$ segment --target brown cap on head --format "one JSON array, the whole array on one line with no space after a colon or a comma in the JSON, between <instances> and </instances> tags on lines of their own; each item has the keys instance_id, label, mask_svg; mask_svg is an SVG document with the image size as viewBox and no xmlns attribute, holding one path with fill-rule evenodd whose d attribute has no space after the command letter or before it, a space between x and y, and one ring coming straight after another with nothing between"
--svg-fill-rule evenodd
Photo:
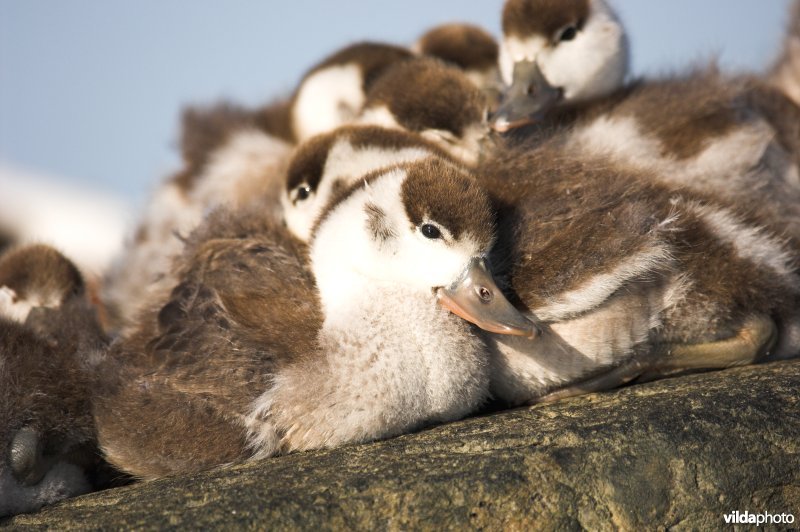
<instances>
[{"instance_id":1,"label":"brown cap on head","mask_svg":"<svg viewBox=\"0 0 800 532\"><path fill-rule=\"evenodd\" d=\"M287 190L292 190L301 184L305 183L313 190L317 189L322 176L330 149L338 140L346 140L356 149L366 149L372 147L388 150L398 150L412 148L422 148L437 156L450 160L450 156L437 145L416 134L401 130L369 125L343 126L331 132L315 136L304 143L297 149L292 158L289 168L287 182Z\"/></svg>"},{"instance_id":2,"label":"brown cap on head","mask_svg":"<svg viewBox=\"0 0 800 532\"><path fill-rule=\"evenodd\" d=\"M570 25L580 26L589 15L590 0L507 0L504 6L502 18L502 27L504 35L524 38L533 35L541 35L549 39L555 36L556 32Z\"/></svg>"},{"instance_id":3,"label":"brown cap on head","mask_svg":"<svg viewBox=\"0 0 800 532\"><path fill-rule=\"evenodd\" d=\"M495 219L488 195L469 174L444 160L433 157L407 166L407 177L402 186L402 200L411 223L418 226L425 220L434 220L450 231L454 238L458 239L467 234L484 250L488 250L494 241Z\"/></svg>"},{"instance_id":4,"label":"brown cap on head","mask_svg":"<svg viewBox=\"0 0 800 532\"><path fill-rule=\"evenodd\" d=\"M366 109L386 106L401 126L411 131L419 132L431 129L446 130L460 137L468 126L482 122L487 105L485 97L459 69L434 58L416 58L395 65L377 80L367 95Z\"/></svg>"},{"instance_id":5,"label":"brown cap on head","mask_svg":"<svg viewBox=\"0 0 800 532\"><path fill-rule=\"evenodd\" d=\"M382 74L385 69L398 62L414 56L408 49L388 44L371 42L360 42L345 47L327 57L309 70L304 76L305 79L310 75L327 67L352 63L360 65L363 75L364 84L363 88L366 92L374 81Z\"/></svg>"},{"instance_id":6,"label":"brown cap on head","mask_svg":"<svg viewBox=\"0 0 800 532\"><path fill-rule=\"evenodd\" d=\"M498 59L498 46L494 38L487 32L480 27L468 24L445 24L434 28L425 33L418 41L419 50L421 54L437 57L455 65L465 70L484 70L496 67Z\"/></svg>"},{"instance_id":7,"label":"brown cap on head","mask_svg":"<svg viewBox=\"0 0 800 532\"><path fill-rule=\"evenodd\" d=\"M82 294L84 290L84 281L77 267L59 252L47 245L31 245L11 250L0 258L0 286L6 286L14 291L19 299L25 299L30 294L35 294L40 298L44 296L62 302L72 295Z\"/></svg>"},{"instance_id":8,"label":"brown cap on head","mask_svg":"<svg viewBox=\"0 0 800 532\"><path fill-rule=\"evenodd\" d=\"M286 190L291 190L304 183L313 190L317 188L322 177L326 161L331 147L341 134L340 129L333 132L319 135L313 137L300 145L294 153L288 168Z\"/></svg>"}]
</instances>

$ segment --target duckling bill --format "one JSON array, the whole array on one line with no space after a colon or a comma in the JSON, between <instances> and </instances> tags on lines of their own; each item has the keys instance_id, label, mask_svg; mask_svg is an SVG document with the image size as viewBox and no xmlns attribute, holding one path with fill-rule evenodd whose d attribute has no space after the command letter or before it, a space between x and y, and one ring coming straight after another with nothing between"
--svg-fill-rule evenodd
<instances>
[{"instance_id":1,"label":"duckling bill","mask_svg":"<svg viewBox=\"0 0 800 532\"><path fill-rule=\"evenodd\" d=\"M442 306L455 314L489 332L527 337L532 339L540 334L539 329L529 320L523 317L508 301L499 290L487 268L485 260L481 258L473 258L459 280L449 287L441 287L436 290L437 299Z\"/></svg>"},{"instance_id":2,"label":"duckling bill","mask_svg":"<svg viewBox=\"0 0 800 532\"><path fill-rule=\"evenodd\" d=\"M507 0L504 5L502 18L503 38L499 56L500 71L507 88L503 102L492 118L492 128L502 133L527 124L539 122L551 109L563 103L574 104L606 96L622 86L628 67L628 42L621 23L605 0Z\"/></svg>"}]
</instances>

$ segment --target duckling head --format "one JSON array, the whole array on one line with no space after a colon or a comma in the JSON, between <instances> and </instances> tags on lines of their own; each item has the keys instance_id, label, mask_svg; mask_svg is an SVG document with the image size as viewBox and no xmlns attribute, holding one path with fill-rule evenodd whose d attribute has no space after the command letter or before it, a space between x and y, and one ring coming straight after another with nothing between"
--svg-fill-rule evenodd
<instances>
[{"instance_id":1,"label":"duckling head","mask_svg":"<svg viewBox=\"0 0 800 532\"><path fill-rule=\"evenodd\" d=\"M493 36L482 28L474 25L462 23L451 23L436 26L423 34L415 44L413 49L420 54L439 58L460 68L473 83L484 92L491 103L497 103L502 85L499 74L498 65L499 46Z\"/></svg>"},{"instance_id":2,"label":"duckling head","mask_svg":"<svg viewBox=\"0 0 800 532\"><path fill-rule=\"evenodd\" d=\"M58 308L69 298L83 295L85 290L84 281L77 267L60 253L51 247L44 245L31 245L7 251L0 261L0 314L17 322L24 323L32 309L37 307Z\"/></svg>"},{"instance_id":3,"label":"duckling head","mask_svg":"<svg viewBox=\"0 0 800 532\"><path fill-rule=\"evenodd\" d=\"M355 119L361 110L366 98L365 94L373 83L387 67L412 56L411 52L403 48L386 44L370 42L362 42L345 47L329 56L313 67L304 76L296 90L290 106L290 120L295 139L299 142L306 140L315 135L330 131Z\"/></svg>"},{"instance_id":4,"label":"duckling head","mask_svg":"<svg viewBox=\"0 0 800 532\"><path fill-rule=\"evenodd\" d=\"M447 162L436 158L429 158L421 161L380 170L365 177L362 183L355 184L343 199L328 209L319 219L311 243L311 259L326 316L345 316L349 301L370 286L384 286L428 297L452 312L488 331L533 337L538 329L508 302L494 282L485 260L495 240L494 216L487 196L471 177Z\"/></svg>"},{"instance_id":5,"label":"duckling head","mask_svg":"<svg viewBox=\"0 0 800 532\"><path fill-rule=\"evenodd\" d=\"M298 147L289 165L288 176L281 198L285 220L290 231L303 241L308 241L315 221L328 203L362 177L380 168L396 164L412 162L434 155L446 158L448 154L436 145L415 134L401 130L370 126L345 126L332 132L316 136Z\"/></svg>"},{"instance_id":6,"label":"duckling head","mask_svg":"<svg viewBox=\"0 0 800 532\"><path fill-rule=\"evenodd\" d=\"M394 64L378 79L367 94L367 100L357 122L391 128L399 128L414 132L439 145L449 153L466 164L474 164L478 160L484 140L488 133L488 102L484 94L466 76L459 68L447 64L443 61L432 57L421 57Z\"/></svg>"},{"instance_id":7,"label":"duckling head","mask_svg":"<svg viewBox=\"0 0 800 532\"><path fill-rule=\"evenodd\" d=\"M502 18L503 36L499 59L501 75L508 88L505 99L492 119L492 128L502 132L540 120L554 106L564 103L575 103L603 96L621 86L627 73L629 56L627 39L623 26L605 0L506 0Z\"/></svg>"}]
</instances>

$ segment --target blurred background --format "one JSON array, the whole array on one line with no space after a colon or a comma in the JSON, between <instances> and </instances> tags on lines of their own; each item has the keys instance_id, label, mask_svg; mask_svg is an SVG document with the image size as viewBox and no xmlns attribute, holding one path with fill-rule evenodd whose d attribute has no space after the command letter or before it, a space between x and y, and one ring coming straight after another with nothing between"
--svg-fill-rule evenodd
<instances>
[{"instance_id":1,"label":"blurred background","mask_svg":"<svg viewBox=\"0 0 800 532\"><path fill-rule=\"evenodd\" d=\"M502 0L406 0L400 3L353 0L346 2L217 0L0 0L0 217L26 216L31 224L45 223L31 215L33 203L44 194L71 200L75 212L91 217L85 231L100 224L116 236L146 199L155 183L179 165L175 145L179 112L185 104L211 102L224 98L255 105L288 94L304 72L318 60L346 43L367 39L408 45L430 26L449 21L465 21L480 25L498 36ZM611 0L630 33L633 75L669 73L695 62L717 58L728 71L756 71L766 68L778 51L790 0L675 0L669 1ZM44 206L42 216L70 218L72 214L59 211L59 201Z\"/></svg>"}]
</instances>

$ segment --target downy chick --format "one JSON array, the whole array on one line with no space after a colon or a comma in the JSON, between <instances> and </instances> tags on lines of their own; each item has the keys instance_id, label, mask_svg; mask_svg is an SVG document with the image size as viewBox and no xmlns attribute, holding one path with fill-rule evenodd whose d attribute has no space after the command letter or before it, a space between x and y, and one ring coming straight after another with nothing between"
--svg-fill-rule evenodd
<instances>
[{"instance_id":1,"label":"downy chick","mask_svg":"<svg viewBox=\"0 0 800 532\"><path fill-rule=\"evenodd\" d=\"M469 323L442 309L438 303L485 328L499 332L534 335L534 325L520 317L494 285L484 260L493 242L493 216L488 199L471 178L450 165L429 159L372 173L355 185L322 215L309 248L259 213L214 214L196 231L176 265L179 281L171 292L156 300L134 333L120 340L105 372L120 377L100 392L94 406L100 441L108 459L122 469L142 478L203 469L235 461L388 437L469 414L487 398L489 377L486 347Z\"/></svg>"},{"instance_id":2,"label":"downy chick","mask_svg":"<svg viewBox=\"0 0 800 532\"><path fill-rule=\"evenodd\" d=\"M372 85L385 71L393 65L413 57L412 53L407 49L387 44L367 42L347 46L324 59L305 74L292 98L290 106L290 115L295 141L302 142L318 134L327 132L354 121L362 110Z\"/></svg>"},{"instance_id":3,"label":"downy chick","mask_svg":"<svg viewBox=\"0 0 800 532\"><path fill-rule=\"evenodd\" d=\"M636 170L613 164L602 158L577 157L556 138L534 150L501 154L478 169L479 180L493 195L500 211L499 242L492 262L511 288L510 299L531 318L542 321L543 334L536 342L498 337L492 390L500 399L516 404L611 388L641 376L651 378L684 370L710 369L750 363L769 355L775 359L800 354L800 277L798 273L798 239L784 239L785 227L769 215L770 205L741 207L685 189L666 186Z\"/></svg>"},{"instance_id":4,"label":"downy chick","mask_svg":"<svg viewBox=\"0 0 800 532\"><path fill-rule=\"evenodd\" d=\"M394 64L378 79L367 93L367 99L357 123L405 130L416 133L439 145L454 157L469 165L476 164L486 147L485 143L489 130L487 122L488 103L484 95L458 68L451 66L436 58L421 57Z\"/></svg>"},{"instance_id":5,"label":"downy chick","mask_svg":"<svg viewBox=\"0 0 800 532\"><path fill-rule=\"evenodd\" d=\"M615 161L660 181L723 197L726 201L769 202L782 209L777 216L785 220L796 219L795 229L800 227L800 108L791 99L785 75L771 86L758 76L725 76L713 67L701 68L679 75L653 80L637 80L623 87L628 55L623 26L602 0L559 2L544 0L507 0L504 12L505 55L500 55L506 74L513 68L518 74L500 111L493 118L495 128L502 131L533 122L533 126L516 130L511 139L530 147L559 133L571 152ZM790 34L781 64L775 71L791 72L793 42ZM786 196L798 198L796 202L782 201ZM543 103L546 95L557 96Z\"/></svg>"},{"instance_id":6,"label":"downy chick","mask_svg":"<svg viewBox=\"0 0 800 532\"><path fill-rule=\"evenodd\" d=\"M503 104L492 119L494 129L503 132L541 119L556 105L579 104L609 95L623 85L628 70L629 56L627 37L619 20L605 0L506 0L502 17L503 39L500 47L499 65L502 78L508 90Z\"/></svg>"},{"instance_id":7,"label":"downy chick","mask_svg":"<svg viewBox=\"0 0 800 532\"><path fill-rule=\"evenodd\" d=\"M89 385L91 366L102 354L107 344L92 307L85 296L83 279L74 265L54 249L40 244L10 250L0 258L0 453L0 517L36 510L42 506L96 489L101 481L100 472L101 464L91 415Z\"/></svg>"},{"instance_id":8,"label":"downy chick","mask_svg":"<svg viewBox=\"0 0 800 532\"><path fill-rule=\"evenodd\" d=\"M503 87L498 68L499 47L493 36L478 26L462 23L451 23L434 27L421 36L412 48L419 54L439 58L460 68L473 83L485 93L491 112L495 111L503 91Z\"/></svg>"}]
</instances>

